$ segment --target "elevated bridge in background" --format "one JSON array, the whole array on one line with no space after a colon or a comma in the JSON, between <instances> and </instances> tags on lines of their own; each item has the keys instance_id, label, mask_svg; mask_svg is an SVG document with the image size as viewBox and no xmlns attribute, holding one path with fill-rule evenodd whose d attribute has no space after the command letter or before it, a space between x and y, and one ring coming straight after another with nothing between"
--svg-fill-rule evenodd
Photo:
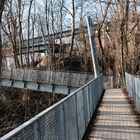
<instances>
[{"instance_id":1,"label":"elevated bridge in background","mask_svg":"<svg viewBox=\"0 0 140 140\"><path fill-rule=\"evenodd\" d=\"M67 31L59 32L58 32L54 34L45 35L44 37L42 36L40 36L29 39L29 53L38 52L44 52L48 50L49 46L54 47L56 51L57 49L58 51L58 48L62 45L63 45L63 48L65 48L69 46L70 46L71 32L73 31L69 30L65 30ZM85 26L81 29L82 28L76 28L74 34L75 34L75 38L79 37L84 34L88 34L87 26ZM27 53L28 41L26 38L24 41L23 39L23 42L22 53L25 54ZM94 24L93 26L92 24L92 29L96 30L98 26L98 24ZM18 44L17 46L17 51L19 54L19 50L20 46ZM62 39L62 44L60 44L60 39ZM49 37L52 41L51 41L50 40L50 45L49 42ZM52 42L53 41L55 43L53 44ZM16 43L19 44L19 42Z\"/></svg>"},{"instance_id":2,"label":"elevated bridge in background","mask_svg":"<svg viewBox=\"0 0 140 140\"><path fill-rule=\"evenodd\" d=\"M45 43L47 44L42 43L44 44L38 44L30 45L29 47L29 51L30 55L32 53L44 53L49 50L49 46L50 48L51 46L50 51L53 52L53 47L54 49L54 53L59 53L60 46L61 48L62 46L61 51L61 52L64 51L65 53L66 47L67 47L71 46L67 43L68 44L64 43L61 45L60 43L56 44L57 43L53 44ZM28 50L28 48L26 44L21 50L22 54L27 54ZM18 53L17 53L19 56L19 49L18 47L17 50Z\"/></svg>"},{"instance_id":3,"label":"elevated bridge in background","mask_svg":"<svg viewBox=\"0 0 140 140\"><path fill-rule=\"evenodd\" d=\"M33 43L36 44L40 43L38 44L44 44L44 38L47 43L49 39L50 38L54 39L58 39L59 40L62 36L62 39L65 38L71 37L71 30L67 30L65 31L61 32L63 33L59 32L58 32L54 34L46 35L43 37L44 36L40 36L33 38L29 39L29 45L32 46ZM80 28L76 28L78 29L75 29L75 34L76 36L80 34L81 33L82 33ZM28 40L24 40L23 43L27 45L28 41ZM86 31L87 33L87 30L85 26L84 28Z\"/></svg>"},{"instance_id":4,"label":"elevated bridge in background","mask_svg":"<svg viewBox=\"0 0 140 140\"><path fill-rule=\"evenodd\" d=\"M69 46L71 35L71 30L66 30L68 31L64 31L61 33L62 32L58 32L54 34L46 35L43 37L44 36L40 36L33 38L29 39L29 53L38 52L44 52L48 50L49 48L50 47L55 48L53 49L58 50L60 46L64 46L62 47L65 48ZM27 39L23 41L22 54L26 54L28 49L28 41ZM81 29L80 28L76 28L78 29L75 29L75 37L76 37L82 33ZM19 55L19 50L20 46L18 44L17 47L17 51ZM63 44L60 44L60 39L62 39ZM87 34L87 30L85 26L84 29ZM51 40L53 41L50 41L50 45L49 43L49 40ZM19 42L16 43L19 44ZM55 43L52 43L53 42Z\"/></svg>"}]
</instances>

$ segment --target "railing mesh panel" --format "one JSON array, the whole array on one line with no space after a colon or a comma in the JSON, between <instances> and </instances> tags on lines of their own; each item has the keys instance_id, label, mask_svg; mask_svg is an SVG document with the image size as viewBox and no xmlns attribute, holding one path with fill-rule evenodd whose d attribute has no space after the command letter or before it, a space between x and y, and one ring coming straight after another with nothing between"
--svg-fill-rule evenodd
<instances>
[{"instance_id":1,"label":"railing mesh panel","mask_svg":"<svg viewBox=\"0 0 140 140\"><path fill-rule=\"evenodd\" d=\"M136 76L126 73L125 72L126 83L126 87L129 93L129 94L132 98L137 108L140 110L140 78L136 77Z\"/></svg>"},{"instance_id":2,"label":"railing mesh panel","mask_svg":"<svg viewBox=\"0 0 140 140\"><path fill-rule=\"evenodd\" d=\"M1 78L5 79L16 80L27 82L31 82L45 84L52 84L56 85L69 86L80 87L84 85L87 82L93 79L94 77L94 75L86 74L82 73L84 74L75 73L65 72L45 71L39 70L25 69L21 69L18 68L9 70L8 69L2 70L1 74Z\"/></svg>"},{"instance_id":3,"label":"railing mesh panel","mask_svg":"<svg viewBox=\"0 0 140 140\"><path fill-rule=\"evenodd\" d=\"M65 102L64 103L65 119L65 126L66 140L74 139L77 138L78 134L77 133L77 124L76 111L77 113L76 108L75 95L74 95Z\"/></svg>"},{"instance_id":4,"label":"railing mesh panel","mask_svg":"<svg viewBox=\"0 0 140 140\"><path fill-rule=\"evenodd\" d=\"M11 77L11 70L5 69L6 70L2 70L1 73L1 78L3 78L10 79Z\"/></svg>"},{"instance_id":5,"label":"railing mesh panel","mask_svg":"<svg viewBox=\"0 0 140 140\"><path fill-rule=\"evenodd\" d=\"M102 95L103 89L103 77L102 75L97 78L91 81L68 96L60 101L56 104L45 110L20 126L12 131L6 135L2 137L2 140L78 140L82 139L82 138L91 118L94 112L101 95Z\"/></svg>"},{"instance_id":6,"label":"railing mesh panel","mask_svg":"<svg viewBox=\"0 0 140 140\"><path fill-rule=\"evenodd\" d=\"M23 80L24 73L24 69L13 69L11 72L11 79L17 80L21 80L22 79Z\"/></svg>"},{"instance_id":7,"label":"railing mesh panel","mask_svg":"<svg viewBox=\"0 0 140 140\"><path fill-rule=\"evenodd\" d=\"M24 75L24 80L26 81L30 81L37 82L37 71L35 70L25 69L24 72L25 70Z\"/></svg>"},{"instance_id":8,"label":"railing mesh panel","mask_svg":"<svg viewBox=\"0 0 140 140\"><path fill-rule=\"evenodd\" d=\"M50 83L50 71L38 71L38 82L41 83Z\"/></svg>"},{"instance_id":9,"label":"railing mesh panel","mask_svg":"<svg viewBox=\"0 0 140 140\"><path fill-rule=\"evenodd\" d=\"M57 108L51 110L50 112L49 110L49 113L40 118L39 121L40 135L41 139L46 140L54 140L56 139L61 140L65 140L64 122L64 113L63 104L60 105L56 107Z\"/></svg>"},{"instance_id":10,"label":"railing mesh panel","mask_svg":"<svg viewBox=\"0 0 140 140\"><path fill-rule=\"evenodd\" d=\"M77 112L78 124L79 135L80 139L81 139L85 130L85 114L84 110L85 112L84 108L84 104L85 106L84 101L83 94L83 90L79 90L81 91L77 92L76 96L77 106L76 104L77 108Z\"/></svg>"}]
</instances>

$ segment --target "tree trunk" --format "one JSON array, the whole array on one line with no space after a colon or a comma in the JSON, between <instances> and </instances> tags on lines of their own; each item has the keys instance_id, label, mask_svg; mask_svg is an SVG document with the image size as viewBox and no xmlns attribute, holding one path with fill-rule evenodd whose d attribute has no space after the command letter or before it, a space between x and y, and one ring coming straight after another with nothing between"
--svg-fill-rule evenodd
<instances>
[{"instance_id":1,"label":"tree trunk","mask_svg":"<svg viewBox=\"0 0 140 140\"><path fill-rule=\"evenodd\" d=\"M125 52L128 52L126 51L128 46L127 45L127 36L128 24L128 20L129 4L129 0L123 0L125 1L121 1L120 6L121 9L120 10L121 14L122 13L120 18L121 18L120 33L120 39L121 55L122 71L122 76L124 85L125 87L125 67L126 65ZM125 47L125 51L124 49Z\"/></svg>"},{"instance_id":2,"label":"tree trunk","mask_svg":"<svg viewBox=\"0 0 140 140\"><path fill-rule=\"evenodd\" d=\"M18 45L19 49L19 53L21 66L22 68L23 65L22 51L23 42L22 41L22 30L21 17L21 0L18 0L18 9L19 7L18 12L19 12L18 15L19 17L18 18L19 22L18 20L19 24L19 47Z\"/></svg>"},{"instance_id":3,"label":"tree trunk","mask_svg":"<svg viewBox=\"0 0 140 140\"><path fill-rule=\"evenodd\" d=\"M75 4L74 0L72 0L72 26L71 39L71 44L70 48L69 57L71 57L73 49L74 42L75 28Z\"/></svg>"},{"instance_id":4,"label":"tree trunk","mask_svg":"<svg viewBox=\"0 0 140 140\"><path fill-rule=\"evenodd\" d=\"M31 9L33 0L30 0L30 2L28 14L28 43L27 56L27 65L30 66L29 55L30 52L29 51L30 41L29 43L30 35L30 21Z\"/></svg>"},{"instance_id":5,"label":"tree trunk","mask_svg":"<svg viewBox=\"0 0 140 140\"><path fill-rule=\"evenodd\" d=\"M1 32L1 28L0 31L0 73L1 75L2 62L2 41ZM2 19L2 15L4 7L4 4L6 0L1 0L0 3L0 24L1 26Z\"/></svg>"},{"instance_id":6,"label":"tree trunk","mask_svg":"<svg viewBox=\"0 0 140 140\"><path fill-rule=\"evenodd\" d=\"M48 6L48 1L46 0L45 8L46 12L46 25L48 36L48 64L49 70L52 70L52 58L51 45L51 40L49 39L51 39L50 35L49 22L49 15L48 17L49 13Z\"/></svg>"},{"instance_id":7,"label":"tree trunk","mask_svg":"<svg viewBox=\"0 0 140 140\"><path fill-rule=\"evenodd\" d=\"M64 0L61 0L60 14L60 31L61 29L60 33L61 31L60 36L60 42L59 55L59 64L58 68L60 69L61 61L61 56L63 60L64 56L64 50L62 42L63 44L62 40L63 28L63 6ZM61 55L62 53L63 50L63 55Z\"/></svg>"}]
</instances>

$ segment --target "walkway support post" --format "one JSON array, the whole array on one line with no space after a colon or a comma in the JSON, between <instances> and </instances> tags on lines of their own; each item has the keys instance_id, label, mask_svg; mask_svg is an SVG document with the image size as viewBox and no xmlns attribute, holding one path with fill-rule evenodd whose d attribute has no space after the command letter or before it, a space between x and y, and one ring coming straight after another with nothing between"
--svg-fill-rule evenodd
<instances>
[{"instance_id":1,"label":"walkway support post","mask_svg":"<svg viewBox=\"0 0 140 140\"><path fill-rule=\"evenodd\" d=\"M93 30L93 24L91 19L90 16L87 16L87 25L89 37L91 49L92 59L94 71L95 78L97 78L99 75L99 68L98 61L97 57L96 48L94 37Z\"/></svg>"}]
</instances>

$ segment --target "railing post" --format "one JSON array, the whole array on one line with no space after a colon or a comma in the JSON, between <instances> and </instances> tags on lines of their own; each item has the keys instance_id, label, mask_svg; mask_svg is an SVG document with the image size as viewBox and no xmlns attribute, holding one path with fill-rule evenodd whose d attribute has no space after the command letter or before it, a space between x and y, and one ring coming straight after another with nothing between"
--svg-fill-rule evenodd
<instances>
[{"instance_id":1,"label":"railing post","mask_svg":"<svg viewBox=\"0 0 140 140\"><path fill-rule=\"evenodd\" d=\"M96 91L92 90L94 89L94 86L93 85L89 86L91 87L91 92L92 104L91 103L92 107L91 105L92 111L91 109L92 113L91 111L91 116L92 118L94 108L95 100L94 94L95 95L94 93L97 91L95 90Z\"/></svg>"},{"instance_id":2,"label":"railing post","mask_svg":"<svg viewBox=\"0 0 140 140\"><path fill-rule=\"evenodd\" d=\"M91 19L90 16L87 16L87 23L89 38L91 48L91 52L93 65L95 78L97 78L99 75L99 68L97 56L96 51L96 47L94 38L93 29L93 24Z\"/></svg>"},{"instance_id":3,"label":"railing post","mask_svg":"<svg viewBox=\"0 0 140 140\"><path fill-rule=\"evenodd\" d=\"M9 80L13 79L12 78L12 70L11 68Z\"/></svg>"},{"instance_id":4,"label":"railing post","mask_svg":"<svg viewBox=\"0 0 140 140\"><path fill-rule=\"evenodd\" d=\"M24 88L26 87L26 83L25 80L26 82L25 77L25 69L23 69L23 78Z\"/></svg>"},{"instance_id":5,"label":"railing post","mask_svg":"<svg viewBox=\"0 0 140 140\"><path fill-rule=\"evenodd\" d=\"M140 85L139 87L138 83L140 83L140 78L137 77L137 93L140 91ZM138 94L139 98L138 104L139 110L140 112L140 94Z\"/></svg>"},{"instance_id":6,"label":"railing post","mask_svg":"<svg viewBox=\"0 0 140 140\"><path fill-rule=\"evenodd\" d=\"M111 88L113 88L113 77L111 75L110 79L111 77Z\"/></svg>"},{"instance_id":7,"label":"railing post","mask_svg":"<svg viewBox=\"0 0 140 140\"><path fill-rule=\"evenodd\" d=\"M77 140L79 140L79 130L78 121L78 117L77 104L77 99L76 94L74 95L75 99L75 103L76 107L75 105L76 113L76 120L77 132Z\"/></svg>"},{"instance_id":8,"label":"railing post","mask_svg":"<svg viewBox=\"0 0 140 140\"><path fill-rule=\"evenodd\" d=\"M88 104L88 112L89 114L88 114L89 116L88 116L89 118L88 119L90 118L90 93L89 93L89 85L87 85L87 98L89 99L87 100L88 102L87 103ZM88 121L89 121L89 120Z\"/></svg>"},{"instance_id":9,"label":"railing post","mask_svg":"<svg viewBox=\"0 0 140 140\"><path fill-rule=\"evenodd\" d=\"M34 134L34 140L41 140L40 135L39 127L37 119L33 124Z\"/></svg>"},{"instance_id":10,"label":"railing post","mask_svg":"<svg viewBox=\"0 0 140 140\"><path fill-rule=\"evenodd\" d=\"M88 91L89 103L89 107L90 119L92 115L91 110L91 97L92 99L90 89L90 85L88 85Z\"/></svg>"},{"instance_id":11,"label":"railing post","mask_svg":"<svg viewBox=\"0 0 140 140\"><path fill-rule=\"evenodd\" d=\"M65 114L65 110L64 103L62 103L63 116L62 114L63 118L62 121L63 119L63 123L64 129L63 128L64 131L64 140L66 140L66 125Z\"/></svg>"},{"instance_id":12,"label":"railing post","mask_svg":"<svg viewBox=\"0 0 140 140\"><path fill-rule=\"evenodd\" d=\"M86 129L86 125L88 124L86 124L87 120L85 107L87 106L85 104L88 102L85 102L85 97L84 88L82 89L83 101L83 107L84 115L85 127Z\"/></svg>"},{"instance_id":13,"label":"railing post","mask_svg":"<svg viewBox=\"0 0 140 140\"><path fill-rule=\"evenodd\" d=\"M13 70L11 68L10 78L10 82L11 80L10 86L13 86L12 73Z\"/></svg>"}]
</instances>

